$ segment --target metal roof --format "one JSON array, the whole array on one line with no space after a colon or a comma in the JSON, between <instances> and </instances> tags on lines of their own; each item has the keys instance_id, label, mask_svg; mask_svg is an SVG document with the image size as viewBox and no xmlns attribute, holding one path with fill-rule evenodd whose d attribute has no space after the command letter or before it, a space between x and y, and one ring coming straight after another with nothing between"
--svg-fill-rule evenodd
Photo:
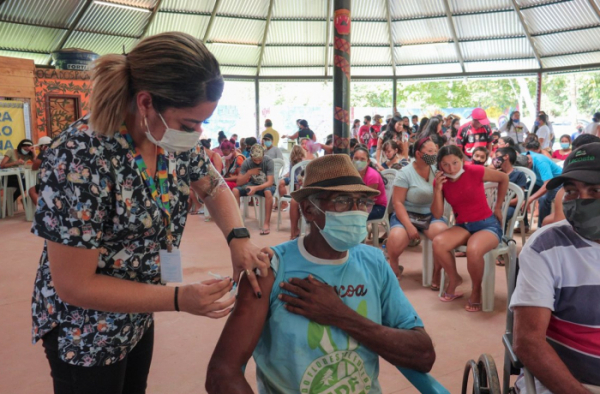
<instances>
[{"instance_id":1,"label":"metal roof","mask_svg":"<svg viewBox=\"0 0 600 394\"><path fill-rule=\"evenodd\" d=\"M331 76L333 55L332 42L332 0L0 0L0 55L33 59L38 64L49 64L51 52L62 48L77 47L103 54L130 50L143 37L167 31L183 31L203 40L222 65L222 72L225 76L279 78ZM529 73L600 67L600 0L352 0L352 74L361 77L393 76L402 77L447 75L451 77L501 73ZM388 30L388 9L392 25ZM268 15L272 3L272 15L269 23ZM325 43L329 29L329 43Z\"/></svg>"}]
</instances>

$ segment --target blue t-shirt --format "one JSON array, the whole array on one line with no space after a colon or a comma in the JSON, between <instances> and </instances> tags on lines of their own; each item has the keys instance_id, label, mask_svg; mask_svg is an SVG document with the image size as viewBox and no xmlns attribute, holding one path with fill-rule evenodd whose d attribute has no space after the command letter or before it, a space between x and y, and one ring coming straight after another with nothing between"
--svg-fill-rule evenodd
<instances>
[{"instance_id":1,"label":"blue t-shirt","mask_svg":"<svg viewBox=\"0 0 600 394\"><path fill-rule=\"evenodd\" d=\"M541 154L533 152L528 152L527 154L531 155L533 163L533 167L532 169L536 175L536 185L541 186L547 181L553 178L562 174L562 168L560 167L549 158Z\"/></svg>"},{"instance_id":2,"label":"blue t-shirt","mask_svg":"<svg viewBox=\"0 0 600 394\"><path fill-rule=\"evenodd\" d=\"M271 264L275 274L275 281L270 296L269 314L253 356L257 366L258 393L361 393L380 394L381 390L378 380L379 366L379 356L356 341L343 331L333 326L323 326L286 310L278 295L284 291L278 285L292 277L306 278L310 273L317 279L334 287L344 303L352 309L376 323L401 329L423 328L423 323L403 293L381 250L362 244L349 250L346 258L339 260L323 260L310 255L304 247L304 237L272 248L276 252Z\"/></svg>"},{"instance_id":3,"label":"blue t-shirt","mask_svg":"<svg viewBox=\"0 0 600 394\"><path fill-rule=\"evenodd\" d=\"M527 176L523 172L516 169L512 169L514 170L509 174L509 182L515 184L523 189L527 189L527 182L528 184Z\"/></svg>"}]
</instances>

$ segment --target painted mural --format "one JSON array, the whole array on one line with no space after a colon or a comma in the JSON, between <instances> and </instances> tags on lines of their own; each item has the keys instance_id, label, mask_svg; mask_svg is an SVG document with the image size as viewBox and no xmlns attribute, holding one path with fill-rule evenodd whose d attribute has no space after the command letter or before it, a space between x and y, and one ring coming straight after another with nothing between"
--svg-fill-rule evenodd
<instances>
[{"instance_id":1,"label":"painted mural","mask_svg":"<svg viewBox=\"0 0 600 394\"><path fill-rule=\"evenodd\" d=\"M59 133L71 123L89 112L89 102L91 89L90 74L84 71L62 70L36 68L35 73L36 104L37 126L38 137L45 135L52 137Z\"/></svg>"}]
</instances>

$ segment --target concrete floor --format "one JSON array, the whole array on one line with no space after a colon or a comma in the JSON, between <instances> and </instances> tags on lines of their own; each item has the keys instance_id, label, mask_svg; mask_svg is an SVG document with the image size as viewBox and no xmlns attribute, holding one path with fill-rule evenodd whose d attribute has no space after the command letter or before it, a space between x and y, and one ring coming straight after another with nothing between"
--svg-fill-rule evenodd
<instances>
[{"instance_id":1,"label":"concrete floor","mask_svg":"<svg viewBox=\"0 0 600 394\"><path fill-rule=\"evenodd\" d=\"M31 223L25 222L22 211L13 218L0 220L1 255L0 260L0 342L0 394L52 394L50 372L41 344L31 345L30 301L34 278L43 244L43 240L30 234ZM436 348L437 358L431 374L452 393L460 393L463 369L468 359L477 359L482 352L492 355L501 369L504 349L500 340L505 326L505 312L507 297L504 268L497 267L495 309L493 313L468 313L463 309L467 298L449 303L441 303L434 292L421 286L421 248L416 246L405 252L401 259L405 269L401 286L423 320ZM207 365L225 321L174 313L157 313L156 319L155 349L147 393L203 393ZM204 222L203 216L190 216L181 247L184 258L184 276L186 283L208 279L207 271L227 275L231 274L231 264L225 241L213 222ZM381 359L380 381L384 393L417 393L393 366ZM254 242L261 247L281 243L289 238L289 222L286 212L282 232L276 232L276 214L272 217L273 231L270 236L259 236L257 223L252 217L246 220ZM459 270L466 282L459 288L469 294L470 285L465 259L461 257L458 261ZM246 374L252 386L256 387L254 364L251 360Z\"/></svg>"}]
</instances>

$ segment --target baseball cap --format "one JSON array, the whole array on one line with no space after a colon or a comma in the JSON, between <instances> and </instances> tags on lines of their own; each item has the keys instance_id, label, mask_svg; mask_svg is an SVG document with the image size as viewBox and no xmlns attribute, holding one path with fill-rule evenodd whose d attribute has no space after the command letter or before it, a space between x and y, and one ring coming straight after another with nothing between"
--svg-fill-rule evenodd
<instances>
[{"instance_id":1,"label":"baseball cap","mask_svg":"<svg viewBox=\"0 0 600 394\"><path fill-rule=\"evenodd\" d=\"M263 140L266 139L270 140L272 141L273 139L273 135L271 133L267 133L263 136Z\"/></svg>"},{"instance_id":2,"label":"baseball cap","mask_svg":"<svg viewBox=\"0 0 600 394\"><path fill-rule=\"evenodd\" d=\"M387 121L393 118L394 117L390 114L389 113L386 117L386 121Z\"/></svg>"},{"instance_id":3,"label":"baseball cap","mask_svg":"<svg viewBox=\"0 0 600 394\"><path fill-rule=\"evenodd\" d=\"M590 143L580 147L571 153L564 162L562 174L550 180L547 185L547 189L551 190L560 186L565 182L569 180L575 180L595 185L600 183L600 143Z\"/></svg>"},{"instance_id":4,"label":"baseball cap","mask_svg":"<svg viewBox=\"0 0 600 394\"><path fill-rule=\"evenodd\" d=\"M47 136L42 136L44 137L39 138L38 143L33 147L37 147L43 145L47 145L51 144L52 140L51 138Z\"/></svg>"},{"instance_id":5,"label":"baseball cap","mask_svg":"<svg viewBox=\"0 0 600 394\"><path fill-rule=\"evenodd\" d=\"M489 119L487 118L487 114L485 110L481 108L476 108L472 111L471 115L471 119L477 120L483 125L489 125L490 123Z\"/></svg>"}]
</instances>

